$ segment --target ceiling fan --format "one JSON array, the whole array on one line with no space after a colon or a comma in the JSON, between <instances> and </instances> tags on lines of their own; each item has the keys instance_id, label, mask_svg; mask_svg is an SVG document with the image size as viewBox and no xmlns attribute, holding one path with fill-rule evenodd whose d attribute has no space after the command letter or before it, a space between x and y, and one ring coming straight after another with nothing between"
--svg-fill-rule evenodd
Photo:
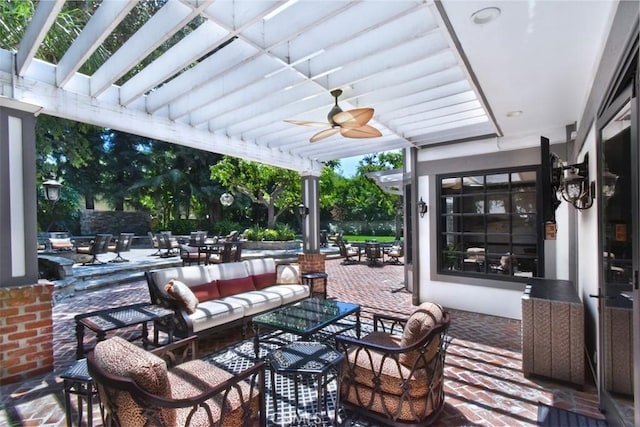
<instances>
[{"instance_id":1,"label":"ceiling fan","mask_svg":"<svg viewBox=\"0 0 640 427\"><path fill-rule=\"evenodd\" d=\"M367 124L372 117L374 112L374 108L359 108L343 111L338 105L338 98L342 93L342 89L336 89L330 92L335 99L335 103L328 115L328 123L293 120L285 120L286 122L298 125L309 126L329 126L329 128L321 131L313 135L309 141L313 143L339 133L343 136L349 138L370 138L382 136L381 132L377 129Z\"/></svg>"}]
</instances>

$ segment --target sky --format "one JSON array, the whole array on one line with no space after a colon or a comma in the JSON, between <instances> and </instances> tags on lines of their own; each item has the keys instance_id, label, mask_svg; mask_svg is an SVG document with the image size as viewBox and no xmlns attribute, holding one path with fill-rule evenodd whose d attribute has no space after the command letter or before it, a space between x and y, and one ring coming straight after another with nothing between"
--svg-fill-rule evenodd
<instances>
[{"instance_id":1,"label":"sky","mask_svg":"<svg viewBox=\"0 0 640 427\"><path fill-rule=\"evenodd\" d=\"M354 176L357 170L358 165L359 161L364 157L362 156L358 156L354 157L346 158L340 160L341 167L343 172L342 175L347 178L350 178Z\"/></svg>"}]
</instances>

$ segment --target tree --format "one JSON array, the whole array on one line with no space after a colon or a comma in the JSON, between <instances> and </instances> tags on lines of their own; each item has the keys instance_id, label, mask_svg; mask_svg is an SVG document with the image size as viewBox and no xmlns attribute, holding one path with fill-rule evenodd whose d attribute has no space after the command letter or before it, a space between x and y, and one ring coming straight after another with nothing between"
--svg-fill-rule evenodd
<instances>
[{"instance_id":1,"label":"tree","mask_svg":"<svg viewBox=\"0 0 640 427\"><path fill-rule=\"evenodd\" d=\"M291 212L299 203L301 191L300 175L294 171L248 161L232 157L226 156L211 168L211 178L218 181L232 191L237 191L249 197L252 202L267 207L267 228L274 228L278 217L285 212Z\"/></svg>"}]
</instances>

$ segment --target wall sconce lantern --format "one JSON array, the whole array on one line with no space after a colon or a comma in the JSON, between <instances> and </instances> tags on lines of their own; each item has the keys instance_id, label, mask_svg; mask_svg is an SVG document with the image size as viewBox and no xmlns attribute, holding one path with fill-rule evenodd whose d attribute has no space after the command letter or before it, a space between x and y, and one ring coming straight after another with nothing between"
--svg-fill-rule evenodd
<instances>
[{"instance_id":1,"label":"wall sconce lantern","mask_svg":"<svg viewBox=\"0 0 640 427\"><path fill-rule=\"evenodd\" d=\"M220 197L220 202L223 206L227 207L234 203L234 197L232 194L228 193L223 193Z\"/></svg>"},{"instance_id":2,"label":"wall sconce lantern","mask_svg":"<svg viewBox=\"0 0 640 427\"><path fill-rule=\"evenodd\" d=\"M428 206L426 202L421 197L417 204L419 213L421 218L426 214L428 210Z\"/></svg>"},{"instance_id":3,"label":"wall sconce lantern","mask_svg":"<svg viewBox=\"0 0 640 427\"><path fill-rule=\"evenodd\" d=\"M309 214L309 208L307 207L303 204L299 204L297 208L297 212L300 218L303 219Z\"/></svg>"},{"instance_id":4,"label":"wall sconce lantern","mask_svg":"<svg viewBox=\"0 0 640 427\"><path fill-rule=\"evenodd\" d=\"M592 207L595 196L595 181L589 181L589 161L588 154L586 154L582 163L567 165L566 162L560 163L556 163L553 168L553 172L552 185L565 201L572 204L577 209L584 210Z\"/></svg>"},{"instance_id":5,"label":"wall sconce lantern","mask_svg":"<svg viewBox=\"0 0 640 427\"><path fill-rule=\"evenodd\" d=\"M57 202L60 197L60 189L62 186L62 184L56 180L52 178L43 182L44 191L45 199L53 203Z\"/></svg>"}]
</instances>

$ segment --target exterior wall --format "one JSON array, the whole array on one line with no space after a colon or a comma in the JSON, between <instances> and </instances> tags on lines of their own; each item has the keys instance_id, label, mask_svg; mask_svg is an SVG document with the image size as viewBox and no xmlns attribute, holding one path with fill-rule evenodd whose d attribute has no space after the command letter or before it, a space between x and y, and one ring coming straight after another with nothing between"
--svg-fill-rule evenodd
<instances>
[{"instance_id":1,"label":"exterior wall","mask_svg":"<svg viewBox=\"0 0 640 427\"><path fill-rule=\"evenodd\" d=\"M49 282L42 282L35 285L28 285L9 288L0 288L0 361L0 385L17 382L38 375L49 372L53 370L53 335L52 312L52 296L54 285Z\"/></svg>"},{"instance_id":2,"label":"exterior wall","mask_svg":"<svg viewBox=\"0 0 640 427\"><path fill-rule=\"evenodd\" d=\"M504 149L497 153L490 153L498 146L506 146L495 139L469 142L474 147L472 152L462 149L457 149L453 153L448 147L425 149L418 152L417 175L418 190L416 195L428 201L430 209L426 216L418 219L417 237L421 243L419 247L419 291L420 301L434 301L451 308L516 319L521 319L521 299L526 283L511 282L480 278L465 278L444 275L437 272L437 202L436 175L443 173L469 171L540 164L540 136L537 137L510 141L509 150ZM566 240L567 228L559 228L558 240L548 244L551 253L564 258L564 249L558 250L556 243ZM552 150L565 150L564 145L552 145Z\"/></svg>"}]
</instances>

